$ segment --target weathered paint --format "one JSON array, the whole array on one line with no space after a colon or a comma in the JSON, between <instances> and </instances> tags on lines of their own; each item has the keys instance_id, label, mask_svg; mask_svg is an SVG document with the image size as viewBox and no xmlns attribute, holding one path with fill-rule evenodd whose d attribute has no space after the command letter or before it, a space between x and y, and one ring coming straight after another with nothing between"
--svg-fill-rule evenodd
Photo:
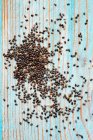
<instances>
[{"instance_id":1,"label":"weathered paint","mask_svg":"<svg viewBox=\"0 0 93 140\"><path fill-rule=\"evenodd\" d=\"M21 126L19 126L19 121L21 120L22 114L20 113L23 107L19 101L19 108L15 108L13 101L15 96L11 90L7 91L6 86L8 85L12 85L12 83L14 83L13 77L12 79L13 65L10 70L6 71L4 68L4 60L2 56L2 53L6 52L9 47L8 43L8 39L11 39L14 34L18 34L21 33L22 35L23 30L20 30L20 20L21 22L26 11L27 4L27 0L0 0L0 69L2 73L0 79L0 104L1 102L0 109L0 139L7 140L76 140L78 139L73 132L71 126L69 125L66 130L63 129L63 125L60 122L60 118L55 120L53 123L51 119L50 120L46 127L45 122L41 123L43 124L38 129L32 128L26 124L25 123ZM82 51L83 49L83 45L87 48L87 52L85 57L89 59L93 57L93 20L92 16L93 4L93 0L69 0L71 6L69 7L66 6L67 0L39 0L39 3L33 4L34 0L31 0L30 12L27 13L30 20L30 13L32 14L35 11L39 11L37 12L41 15L35 20L41 22L41 24L40 29L44 28L48 23L48 27L52 27L57 28L55 26L50 23L50 19L57 16L59 12L60 11L64 12L68 21L67 30L63 33L64 35L69 37L71 41L69 45L70 48L72 52L77 51L78 51L78 54L81 58L81 62L83 57ZM93 138L93 121L90 117L90 108L92 108L92 103L88 104L86 108L82 106L82 102L79 104L81 105L80 120L78 124L75 124L74 121L77 114L73 114L71 117L72 123L73 121L73 127L75 127L77 132L82 130L82 134L85 136L83 140L92 140ZM58 136L55 130L55 135L51 139L44 131L45 127L51 128L49 127L56 124L58 124L58 127L62 129L62 134ZM68 60L73 63L74 63L70 57L63 54L63 56L59 62L59 63L56 61L56 57L60 57L60 55L59 55L52 59L54 59L57 67L59 66L61 67L61 71L64 71L65 65L65 64ZM76 35L82 30L84 37L83 43L81 46L78 46L78 38L76 38ZM87 75L88 78L89 76L89 72L87 71L82 67L78 71L74 71L74 70L71 66L70 71L70 73L83 73ZM84 28L82 22L83 24L82 13L86 11L86 16L89 20L89 24L85 27ZM76 15L78 13L80 14L79 23L77 24L71 23L70 18ZM56 41L60 38L60 36L56 36L56 32L53 37L49 38L49 41L52 42L52 48L50 49L54 49L53 46ZM2 105L2 98L6 98L7 104L8 102L10 106L7 110L6 103ZM30 28L34 24L34 20L32 18L28 25L29 28L27 32L29 32ZM88 124L87 126L85 122L83 117L88 116L89 120ZM53 2L57 3L59 7L59 9L57 9L53 6ZM47 10L44 12L41 10L43 6L44 5L45 5ZM47 17L49 20L47 24L45 20ZM88 83L88 87L85 88L89 90L90 87ZM80 82L80 79L78 79L78 82ZM92 97L90 95L88 98ZM65 101L63 104L65 105Z\"/></svg>"}]
</instances>

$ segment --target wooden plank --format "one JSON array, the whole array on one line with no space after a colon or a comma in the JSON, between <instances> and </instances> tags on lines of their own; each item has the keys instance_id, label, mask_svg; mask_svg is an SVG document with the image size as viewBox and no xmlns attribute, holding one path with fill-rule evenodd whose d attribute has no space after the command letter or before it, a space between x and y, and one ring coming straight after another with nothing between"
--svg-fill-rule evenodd
<instances>
[{"instance_id":1,"label":"wooden plank","mask_svg":"<svg viewBox=\"0 0 93 140\"><path fill-rule=\"evenodd\" d=\"M53 121L50 117L50 122L46 124L45 121L41 122L38 122L42 125L38 128L32 127L24 123L21 127L19 124L23 117L21 112L28 107L18 102L18 107L14 106L15 93L11 89L7 90L6 86L12 86L15 82L13 78L13 72L14 62L12 62L12 66L9 70L5 70L4 63L5 61L3 55L1 54L6 53L9 48L8 40L12 38L14 34L15 35L22 34L25 29L21 30L20 27L20 22L23 21L25 13L30 21L26 24L28 25L27 34L33 26L35 22L41 22L40 30L44 29L45 25L56 30L58 28L53 24L51 24L51 18L56 19L58 16L59 12L64 13L66 18L68 21L66 28L62 33L62 35L57 36L55 31L53 36L48 39L48 43L51 42L52 44L50 49L54 51L54 45L59 39L62 43L62 36L65 36L66 38L70 38L70 42L68 46L71 50L71 54L77 51L78 56L80 59L80 63L81 67L77 70L73 69L74 60L71 59L69 55L68 55L63 51L62 58L59 54L55 57L53 59L58 70L62 73L64 73L64 70L68 70L65 63L70 62L71 64L70 71L70 75L66 75L67 79L73 72L76 76L73 82L77 81L78 83L82 82L78 76L84 74L87 79L93 78L93 72L92 68L89 70L86 69L87 65L85 65L83 61L93 59L93 38L92 40L93 32L93 23L92 14L93 4L93 0L69 0L70 6L67 6L68 0L38 0L38 2L31 0L31 3L29 7L31 11L27 11L28 4L28 0L2 0L2 7L0 7L2 15L2 22L0 18L0 29L2 28L0 35L2 34L2 40L0 36L1 45L0 54L1 56L0 65L2 68L2 79L0 79L0 85L2 89L0 88L1 99L5 98L6 102L1 104L3 105L0 108L0 116L3 115L0 118L0 130L3 133L0 132L1 139L6 140L80 140L80 137L76 137L75 133L73 132L73 128L75 128L77 133L81 132L84 137L84 140L93 140L93 116L91 115L93 110L93 91L92 84L88 82L85 88L86 89L82 88L82 94L84 97L84 91L88 89L89 93L87 97L90 101L86 107L82 106L82 100L80 103L81 108L80 113L73 113L70 118L72 125L68 124L69 123L62 124L62 117L59 117ZM45 132L46 128L50 128L55 126L57 123L58 127L62 132L61 134L57 134L56 129L53 133L53 137L51 137ZM77 45L79 40L77 36L82 30L83 36L83 41L81 46ZM72 16L73 17L78 14L80 15L78 23L76 24L70 20ZM40 15L34 20L30 15L36 12ZM65 107L66 102L60 99L60 103ZM89 19L89 21L86 27L84 25L85 19ZM79 122L75 124L76 117L79 116L80 118ZM85 54L83 54L83 49L85 46L87 50ZM46 11L41 11L43 6L46 7ZM58 8L53 5L57 2ZM31 109L33 109L30 102L27 106L31 106ZM84 11L86 14L83 20L83 15ZM86 117L88 118L88 122L85 121ZM19 43L21 42L21 39L18 39ZM61 58L58 62L57 58ZM64 126L66 126L66 130L64 130ZM7 104L10 104L8 109ZM34 123L37 120L34 118ZM75 62L77 65L78 63L76 60ZM45 20L48 19L48 22ZM46 101L43 102L46 103ZM0 3L1 5L1 0ZM29 90L29 85L28 88Z\"/></svg>"}]
</instances>

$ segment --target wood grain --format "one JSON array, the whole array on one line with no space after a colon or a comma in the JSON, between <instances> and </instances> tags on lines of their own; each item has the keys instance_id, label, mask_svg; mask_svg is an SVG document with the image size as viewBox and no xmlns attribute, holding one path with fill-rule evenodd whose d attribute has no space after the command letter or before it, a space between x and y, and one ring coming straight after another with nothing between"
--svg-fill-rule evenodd
<instances>
[{"instance_id":1,"label":"wood grain","mask_svg":"<svg viewBox=\"0 0 93 140\"><path fill-rule=\"evenodd\" d=\"M93 21L92 16L93 4L93 0L69 0L70 6L68 9L67 5L68 1L66 0L38 0L38 2L34 7L34 0L31 0L31 5L29 6L30 10L28 14L26 9L28 5L28 0L2 0L2 18L1 22L2 26L2 42L0 52L1 50L1 54L2 66L0 62L0 64L2 68L2 77L1 81L2 91L0 96L2 99L5 98L6 102L2 104L2 119L2 123L0 123L2 130L2 136L0 140L80 140L80 138L75 135L73 131L74 127L76 129L76 133L81 131L84 136L84 140L92 140L93 138L93 119L91 119L90 114L92 114L91 110L93 103L92 97L93 95L93 90L87 98L91 100L86 107L82 107L82 100L80 103L81 110L80 111L80 120L78 124L75 124L75 119L77 115L78 114L73 114L70 119L73 123L73 127L71 125L67 124L61 124L62 118L58 118L54 121L50 120L49 124L46 125L44 121L43 122L41 126L37 129L31 127L24 123L21 127L18 122L22 121L22 113L23 108L27 108L25 106L20 103L20 101L18 102L19 106L17 107L14 106L14 101L15 97L14 93L11 89L7 90L6 88L9 84L10 87L15 82L13 79L13 70L14 62L12 62L12 66L9 70L5 70L4 63L3 53L6 53L9 47L8 40L12 38L15 33L17 35L22 33L25 30L20 30L20 23L23 19L24 18L24 14L27 14L29 21L27 25L28 27L27 33L29 32L35 21L33 19L32 20L30 15L38 11L39 17L36 18L36 21L41 22L40 30L43 29L48 24L48 28L49 27L56 28L55 26L51 24L50 20L55 18L61 10L64 14L65 14L69 22L66 26L66 30L62 33L66 37L70 36L71 41L70 46L72 53L76 51L78 52L78 56L82 57L81 58L81 61L83 61L82 56L83 58L82 51L82 47L78 46L78 38L76 37L78 33L82 30L84 34L84 44L87 49L86 55L84 57L87 59L93 58ZM63 72L66 67L65 63L71 60L72 66L74 62L67 56L63 53L62 59L59 53L58 55L59 61L55 61L56 65L59 70L59 71ZM60 130L61 128L62 132L59 136L55 131L55 133L53 137L51 137L45 133L46 128L51 128L52 124L53 125L57 124ZM70 70L70 74L76 73L79 74L84 72L84 73L88 79L89 77L89 72L87 71L82 67L75 71L71 66ZM54 50L54 46L56 39L57 38L59 38L62 43L62 41L61 36L57 37L56 38L56 33L52 36L53 37L48 39L48 43L52 42L51 48L49 49ZM69 23L71 22L70 20L71 16L76 16L77 12L80 15L78 24L73 23L73 24ZM86 11L86 19L89 19L89 24L87 24L86 28L83 29L83 24L82 13ZM54 1L60 7L57 9L53 6ZM88 84L86 88L89 91L92 85ZM85 119L87 115L88 117L88 124L86 125ZM46 12L41 10L44 5L46 8ZM67 129L65 130L63 129L64 125L66 125ZM82 95L84 95L84 91L85 89L82 90ZM92 74L91 72L90 77L92 76L93 78L93 72ZM48 23L47 23L46 24L46 19L48 19ZM7 104L9 104L9 108L7 108ZM60 100L60 102L64 102L61 99ZM29 102L29 106L33 107L31 105ZM19 39L19 42L21 42L21 39ZM63 104L65 107L65 101ZM79 81L81 79L78 79L78 83ZM28 88L29 90L29 86L28 84ZM68 77L68 75L65 76Z\"/></svg>"}]
</instances>

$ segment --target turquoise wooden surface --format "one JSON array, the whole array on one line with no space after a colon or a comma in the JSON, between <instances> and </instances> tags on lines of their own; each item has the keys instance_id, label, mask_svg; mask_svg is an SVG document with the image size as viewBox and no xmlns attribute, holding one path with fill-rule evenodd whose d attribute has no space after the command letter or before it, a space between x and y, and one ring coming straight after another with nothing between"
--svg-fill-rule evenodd
<instances>
[{"instance_id":1,"label":"turquoise wooden surface","mask_svg":"<svg viewBox=\"0 0 93 140\"><path fill-rule=\"evenodd\" d=\"M19 122L23 118L21 113L24 107L26 109L30 104L26 106L22 105L19 100L18 105L20 106L16 107L14 105L15 94L10 88L8 92L6 87L12 85L14 83L12 71L13 71L13 66L7 71L4 68L4 59L1 54L8 51L6 50L10 47L8 44L8 40L12 38L14 34L15 35L21 34L24 32L20 28L20 22L23 20L25 13L31 21L27 24L28 28L27 33L29 33L30 29L34 24L36 22L41 22L40 30L44 29L45 25L51 28L57 29L57 24L56 26L50 22L51 18L56 19L58 16L59 12L64 13L67 20L66 28L63 32L63 36L70 39L70 41L66 48L70 48L72 53L77 51L80 59L79 65L82 66L78 70L72 67L72 66L76 60L72 60L69 54L66 54L63 50L63 57L62 55L59 65L57 60L58 54L53 59L55 65L59 70L62 74L66 69L67 71L66 64L69 60L71 66L70 69L70 75L74 73L75 77L72 83L72 86L77 80L77 83L81 83L83 81L78 76L83 74L88 80L91 76L93 79L93 70L92 65L89 70L89 61L87 60L93 59L93 20L92 16L93 6L93 0L38 0L38 2L31 0L30 8L30 12L26 10L28 4L28 0L0 0L0 69L1 73L0 82L0 104L1 102L0 109L0 138L4 140L79 140L80 138L76 136L73 131L73 127L75 127L77 132L83 135L85 140L93 140L93 119L91 115L93 112L93 84L88 82L86 86L83 90L83 92L88 89L89 93L87 97L90 101L86 107L82 106L82 110L79 114L75 113L74 115L70 116L70 120L73 122L71 126L67 123L65 123L67 129L65 130L63 129L63 125L60 118L53 120L50 119L50 122L46 124L44 121L39 122L40 126L38 129L34 127L29 126L25 123L20 127ZM58 128L62 130L62 134L58 134L56 130L52 137L45 133L45 129L55 125L57 123ZM54 49L54 44L59 40L60 36L58 36L55 30L54 36L50 36L50 40L49 40L52 44L51 50ZM72 21L70 19L78 14L79 12L80 16L78 23L76 24ZM83 35L83 40L80 46L78 44L78 38L77 36L80 31ZM29 15L33 13L38 13L40 17L38 17L33 20ZM77 116L81 116L79 121L76 125L75 120ZM84 27L85 20L88 19L88 25ZM83 47L87 47L87 52L83 52ZM84 122L86 117L89 119L88 123ZM65 104L66 103L60 100L60 101L64 107ZM6 103L3 103L2 100L4 98L6 99ZM54 3L57 3L58 7L54 7ZM44 12L42 9L45 5L46 9ZM84 11L86 14L85 18L83 15ZM9 104L9 108L7 110L7 103ZM70 6L67 6L68 1L70 4ZM32 121L36 122L35 117ZM19 44L21 41L19 38ZM47 48L47 44L43 44L46 46ZM85 60L87 64L84 64ZM68 90L63 92L69 92ZM45 20L48 19L48 22ZM15 64L12 62L13 65ZM24 25L25 27L25 22Z\"/></svg>"},{"instance_id":2,"label":"turquoise wooden surface","mask_svg":"<svg viewBox=\"0 0 93 140\"><path fill-rule=\"evenodd\" d=\"M0 140L2 139L2 97L1 93L2 89L2 0L0 0L0 70L1 74L0 79L0 104L1 102L0 109Z\"/></svg>"}]
</instances>

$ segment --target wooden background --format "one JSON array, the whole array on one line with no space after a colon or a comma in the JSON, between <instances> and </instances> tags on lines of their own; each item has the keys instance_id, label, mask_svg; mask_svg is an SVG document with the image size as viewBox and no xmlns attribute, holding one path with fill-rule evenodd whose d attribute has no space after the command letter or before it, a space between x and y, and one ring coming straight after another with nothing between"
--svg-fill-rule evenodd
<instances>
[{"instance_id":1,"label":"wooden background","mask_svg":"<svg viewBox=\"0 0 93 140\"><path fill-rule=\"evenodd\" d=\"M11 39L14 35L22 34L23 30L20 29L20 22L23 21L24 15L25 14L27 15L30 20L30 21L27 26L28 26L27 33L30 31L31 26L37 21L37 22L41 22L40 29L44 29L45 26L51 27L53 26L50 22L51 18L53 18L57 17L60 11L64 13L68 22L66 29L62 34L68 37L69 37L71 41L69 45L68 44L68 48L70 48L72 52L77 51L80 58L80 63L81 67L77 70L75 70L72 66L70 69L70 73L72 74L76 74L76 79L79 84L80 80L77 75L82 74L80 75L84 74L87 78L92 77L93 77L93 72L92 68L87 70L88 64L84 65L84 60L86 60L93 59L93 0L40 0L35 4L34 0L31 0L30 9L29 13L26 9L28 6L28 0L0 0L0 73L1 71L0 80L0 139L3 140L78 140L81 138L76 136L72 129L75 127L77 132L81 132L84 137L84 140L93 140L93 119L91 115L93 112L93 102L92 98L93 92L93 85L92 85L88 82L86 86L86 89L88 89L89 93L88 97L87 97L90 101L86 107L83 107L81 102L81 107L82 109L79 115L80 115L80 120L76 125L75 122L75 118L77 114L72 115L70 118L72 122L72 126L66 124L67 128L68 129L64 130L59 118L54 122L50 121L47 125L43 120L43 124L41 121L41 126L38 128L28 126L25 122L22 126L19 125L19 121L21 121L22 115L21 113L24 107L19 101L18 103L18 107L15 107L14 103L15 95L11 89L7 90L6 88L9 84L10 87L15 81L13 79L13 66L8 70L6 71L4 67L4 59L2 55L4 53L8 51L6 50L10 47L7 40ZM60 71L64 72L66 62L68 61L72 64L74 63L72 59L67 55L64 53L61 60L59 64L58 63L55 57L54 60L57 67L60 66ZM62 130L62 134L58 134L55 130L54 136L50 138L50 137L45 131L46 128L49 128L56 124L57 124L60 129ZM77 35L81 30L83 34L83 42L81 46L78 45L78 40ZM79 13L80 15L79 22L76 24L69 19ZM53 49L53 45L60 37L55 35L49 39L52 44L52 48L50 49ZM35 20L31 19L30 14L34 13L36 12L40 15ZM83 17L83 12L84 12L86 13L86 17L89 21L87 26L84 26L84 22L85 20ZM83 48L86 46L87 50L85 54L83 54ZM57 8L53 7L53 3L57 3ZM44 7L45 5L46 9L44 12L42 9L43 5ZM88 117L88 122L86 125L85 118ZM5 103L1 100L5 97L6 101ZM69 7L67 7L67 2L71 3ZM9 104L9 108L7 108L7 104ZM46 24L46 19L48 19L48 21ZM14 65L13 61L12 64ZM54 29L56 28L55 26Z\"/></svg>"}]
</instances>

